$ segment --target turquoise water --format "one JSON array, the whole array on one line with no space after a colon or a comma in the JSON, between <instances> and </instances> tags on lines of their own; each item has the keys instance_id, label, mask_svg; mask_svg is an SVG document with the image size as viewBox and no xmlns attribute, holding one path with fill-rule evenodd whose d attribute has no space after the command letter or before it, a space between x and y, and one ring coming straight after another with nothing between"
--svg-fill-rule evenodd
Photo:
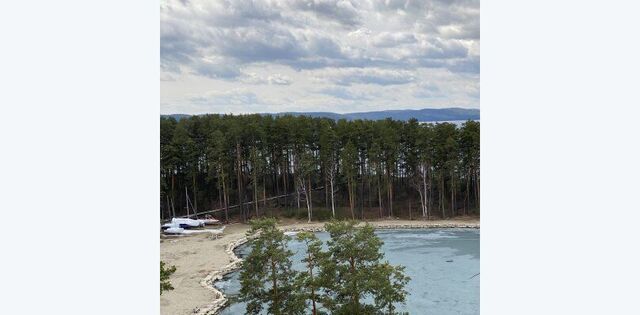
<instances>
[{"instance_id":1,"label":"turquoise water","mask_svg":"<svg viewBox=\"0 0 640 315\"><path fill-rule=\"evenodd\" d=\"M409 294L406 305L398 305L398 311L404 311L413 314L479 314L479 299L480 269L479 229L415 229L411 230L379 230L375 233L384 241L383 250L386 260L393 264L400 264L406 266L405 273L412 278L406 287ZM227 275L223 280L216 282L215 286L223 291L231 300L231 304L220 313L222 314L244 314L245 304L233 300L240 290L239 272L234 272ZM303 270L301 260L306 251L303 244L294 240L288 244L294 252L294 269ZM237 257L243 257L251 251L250 245L244 245L236 249ZM326 241L329 237L328 233L316 233L321 240Z\"/></svg>"}]
</instances>

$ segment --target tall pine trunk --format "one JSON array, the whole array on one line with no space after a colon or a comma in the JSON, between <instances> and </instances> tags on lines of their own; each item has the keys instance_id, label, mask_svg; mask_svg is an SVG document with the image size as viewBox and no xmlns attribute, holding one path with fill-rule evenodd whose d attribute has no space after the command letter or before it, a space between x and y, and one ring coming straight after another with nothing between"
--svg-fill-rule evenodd
<instances>
[{"instance_id":1,"label":"tall pine trunk","mask_svg":"<svg viewBox=\"0 0 640 315\"><path fill-rule=\"evenodd\" d=\"M455 191L456 188L455 183L455 173L456 172L452 171L451 178L451 216L454 217L456 216L456 207L455 196L456 198Z\"/></svg>"},{"instance_id":2,"label":"tall pine trunk","mask_svg":"<svg viewBox=\"0 0 640 315\"><path fill-rule=\"evenodd\" d=\"M237 181L238 185L239 205L244 223L245 221L246 223L246 216L244 206L244 193L242 168L242 164L241 151L240 143L236 143L237 165Z\"/></svg>"},{"instance_id":3,"label":"tall pine trunk","mask_svg":"<svg viewBox=\"0 0 640 315\"><path fill-rule=\"evenodd\" d=\"M427 197L428 199L427 190L427 175L428 177L427 170L427 166L425 165L423 165L423 187L424 199L425 213L427 217L428 220L429 218L429 211L428 202Z\"/></svg>"},{"instance_id":4,"label":"tall pine trunk","mask_svg":"<svg viewBox=\"0 0 640 315\"><path fill-rule=\"evenodd\" d=\"M280 303L278 294L277 273L277 267L275 262L272 257L271 260L271 265L272 295L272 302L274 307L273 308L275 311L277 315L280 315L280 308L281 310Z\"/></svg>"},{"instance_id":5,"label":"tall pine trunk","mask_svg":"<svg viewBox=\"0 0 640 315\"><path fill-rule=\"evenodd\" d=\"M308 195L309 213L309 223L312 217L313 208L312 199L312 192L311 179L309 175L308 180Z\"/></svg>"},{"instance_id":6,"label":"tall pine trunk","mask_svg":"<svg viewBox=\"0 0 640 315\"><path fill-rule=\"evenodd\" d=\"M296 196L297 208L300 209L300 189L299 185L297 186L296 187Z\"/></svg>"},{"instance_id":7,"label":"tall pine trunk","mask_svg":"<svg viewBox=\"0 0 640 315\"><path fill-rule=\"evenodd\" d=\"M350 176L348 179L348 186L349 200L350 210L352 217L353 220L355 220L354 209L354 205L353 190L352 185L353 187L353 180Z\"/></svg>"},{"instance_id":8,"label":"tall pine trunk","mask_svg":"<svg viewBox=\"0 0 640 315\"><path fill-rule=\"evenodd\" d=\"M445 219L446 215L445 215L444 196L444 187L445 189L444 181L444 177L442 174L440 180L441 180L441 184L440 186L441 188L439 193L440 197L440 205L442 213L442 219Z\"/></svg>"},{"instance_id":9,"label":"tall pine trunk","mask_svg":"<svg viewBox=\"0 0 640 315\"><path fill-rule=\"evenodd\" d=\"M171 208L172 206L173 217L177 216L176 215L175 213L175 209L173 201L175 198L175 173L172 169L171 171L172 172L171 181Z\"/></svg>"},{"instance_id":10,"label":"tall pine trunk","mask_svg":"<svg viewBox=\"0 0 640 315\"><path fill-rule=\"evenodd\" d=\"M252 177L253 177L253 196L256 219L257 218L259 217L259 209L258 190L257 175L255 174L255 170L254 168L253 173L254 173Z\"/></svg>"},{"instance_id":11,"label":"tall pine trunk","mask_svg":"<svg viewBox=\"0 0 640 315\"><path fill-rule=\"evenodd\" d=\"M176 217L176 215L174 203L173 198L170 198L171 202L171 205L173 217Z\"/></svg>"},{"instance_id":12,"label":"tall pine trunk","mask_svg":"<svg viewBox=\"0 0 640 315\"><path fill-rule=\"evenodd\" d=\"M377 186L378 195L379 207L379 211L380 217L382 220L383 216L383 212L382 199L380 183L380 179Z\"/></svg>"},{"instance_id":13,"label":"tall pine trunk","mask_svg":"<svg viewBox=\"0 0 640 315\"><path fill-rule=\"evenodd\" d=\"M267 206L266 189L266 183L267 181L265 177L264 180L264 184L262 188L263 188L263 211L266 211Z\"/></svg>"},{"instance_id":14,"label":"tall pine trunk","mask_svg":"<svg viewBox=\"0 0 640 315\"><path fill-rule=\"evenodd\" d=\"M334 183L333 174L332 177L330 180L331 197L331 201L332 217L335 218L335 208L334 191Z\"/></svg>"},{"instance_id":15,"label":"tall pine trunk","mask_svg":"<svg viewBox=\"0 0 640 315\"><path fill-rule=\"evenodd\" d=\"M423 191L421 189L419 192L420 203L422 215L423 218L426 217L426 209L424 201Z\"/></svg>"},{"instance_id":16,"label":"tall pine trunk","mask_svg":"<svg viewBox=\"0 0 640 315\"><path fill-rule=\"evenodd\" d=\"M476 208L479 209L480 209L480 174L478 174L478 170L475 170L476 188Z\"/></svg>"},{"instance_id":17,"label":"tall pine trunk","mask_svg":"<svg viewBox=\"0 0 640 315\"><path fill-rule=\"evenodd\" d=\"M228 209L228 193L226 185L226 179L224 175L222 176L223 194L224 200L225 218L225 222L227 223L229 222Z\"/></svg>"},{"instance_id":18,"label":"tall pine trunk","mask_svg":"<svg viewBox=\"0 0 640 315\"><path fill-rule=\"evenodd\" d=\"M329 208L330 203L329 198L330 200L330 197L328 193L329 185L329 176L330 176L325 166L324 172L325 176L324 177L324 187L325 203L325 207L328 208ZM332 194L332 189L330 193Z\"/></svg>"},{"instance_id":19,"label":"tall pine trunk","mask_svg":"<svg viewBox=\"0 0 640 315\"><path fill-rule=\"evenodd\" d=\"M470 182L470 177L471 173L470 168L467 173L466 180L465 200L465 208L464 215L468 215L468 210L470 207L470 196L469 192Z\"/></svg>"},{"instance_id":20,"label":"tall pine trunk","mask_svg":"<svg viewBox=\"0 0 640 315\"><path fill-rule=\"evenodd\" d=\"M283 182L284 188L283 186L284 197L284 201L285 209L288 208L288 166L286 167L284 168L283 177ZM282 163L286 163L288 165L288 157L286 157L284 162Z\"/></svg>"},{"instance_id":21,"label":"tall pine trunk","mask_svg":"<svg viewBox=\"0 0 640 315\"><path fill-rule=\"evenodd\" d=\"M393 214L393 185L392 178L389 182L388 190L389 206L389 218L392 218Z\"/></svg>"},{"instance_id":22,"label":"tall pine trunk","mask_svg":"<svg viewBox=\"0 0 640 315\"><path fill-rule=\"evenodd\" d=\"M196 175L194 172L193 177L193 188L194 202L193 206L194 208L194 212L197 213L198 206L197 205L197 192L196 179Z\"/></svg>"}]
</instances>

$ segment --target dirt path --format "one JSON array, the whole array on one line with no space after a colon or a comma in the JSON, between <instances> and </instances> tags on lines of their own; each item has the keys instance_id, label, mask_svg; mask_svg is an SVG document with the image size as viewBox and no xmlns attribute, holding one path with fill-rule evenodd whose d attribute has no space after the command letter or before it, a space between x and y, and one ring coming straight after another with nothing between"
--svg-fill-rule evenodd
<instances>
[{"instance_id":1,"label":"dirt path","mask_svg":"<svg viewBox=\"0 0 640 315\"><path fill-rule=\"evenodd\" d=\"M170 279L174 289L161 294L161 315L181 315L194 314L194 310L202 310L211 305L214 300L220 298L214 291L201 285L202 280L213 272L221 270L234 261L226 250L227 245L244 238L249 226L244 224L232 224L227 226L224 235L217 239L212 239L211 235L199 234L186 236L161 238L160 251L161 260L165 261L168 265L175 265L177 269ZM392 220L372 221L371 224L379 228L412 228L435 227L479 227L480 223L478 218L467 218L465 219L426 221ZM280 227L286 230L313 229L321 229L325 223L302 223L291 220L281 222Z\"/></svg>"}]
</instances>

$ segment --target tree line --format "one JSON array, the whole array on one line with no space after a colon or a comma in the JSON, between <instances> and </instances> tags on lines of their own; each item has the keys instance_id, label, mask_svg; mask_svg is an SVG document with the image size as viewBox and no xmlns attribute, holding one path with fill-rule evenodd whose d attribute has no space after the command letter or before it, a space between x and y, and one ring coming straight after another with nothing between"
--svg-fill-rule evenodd
<instances>
[{"instance_id":1,"label":"tree line","mask_svg":"<svg viewBox=\"0 0 640 315\"><path fill-rule=\"evenodd\" d=\"M270 219L250 220L252 228L247 233L252 239L252 249L243 262L243 268L240 275L241 288L240 299L246 303L246 314L260 314L265 308L269 314L328 314L382 314L396 314L396 304L405 302L407 296L406 285L411 279L404 274L404 266L394 266L382 261L381 247L383 243L374 233L373 227L367 224L357 228L355 221L331 221L324 226L331 238L327 243L327 250L323 250L323 242L310 232L299 232L295 238L305 245L304 269L298 272L292 268L292 257L294 253L287 247L287 242L292 239L276 227L276 220ZM372 304L366 303L372 299Z\"/></svg>"},{"instance_id":2,"label":"tree line","mask_svg":"<svg viewBox=\"0 0 640 315\"><path fill-rule=\"evenodd\" d=\"M161 217L180 216L215 209L222 209L215 216L228 221L231 215L243 221L266 214L294 213L309 220L330 217L355 218L390 217L438 217L443 218L479 212L480 196L480 123L475 121L468 121L458 127L450 123L427 124L412 120L336 120L303 116L239 115L223 115L211 114L179 119L161 117L160 133L161 167Z\"/></svg>"}]
</instances>

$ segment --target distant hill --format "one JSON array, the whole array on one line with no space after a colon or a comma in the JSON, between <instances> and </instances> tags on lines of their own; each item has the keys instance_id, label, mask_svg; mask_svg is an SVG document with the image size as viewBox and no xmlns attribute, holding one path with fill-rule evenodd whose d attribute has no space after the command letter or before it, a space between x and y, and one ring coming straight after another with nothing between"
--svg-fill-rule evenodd
<instances>
[{"instance_id":1,"label":"distant hill","mask_svg":"<svg viewBox=\"0 0 640 315\"><path fill-rule=\"evenodd\" d=\"M360 112L341 114L326 112L301 112L279 113L275 115L291 114L296 116L303 115L314 117L324 117L336 119L341 119L354 120L358 119L379 120L389 118L396 120L408 120L412 118L425 122L432 121L470 120L480 120L480 113L478 109L448 108L442 109L431 109L409 110L390 110L382 111Z\"/></svg>"},{"instance_id":2,"label":"distant hill","mask_svg":"<svg viewBox=\"0 0 640 315\"><path fill-rule=\"evenodd\" d=\"M193 115L185 114L171 114L169 115L161 115L161 117L170 117L176 119L178 121L183 118L187 118Z\"/></svg>"},{"instance_id":3,"label":"distant hill","mask_svg":"<svg viewBox=\"0 0 640 315\"><path fill-rule=\"evenodd\" d=\"M379 120L389 118L396 120L407 120L414 118L422 122L448 121L459 120L480 120L480 113L479 109L449 108L436 109L426 108L417 110L392 110L348 113L342 114L327 112L293 112L269 113L262 113L262 115L270 115L281 116L285 115L318 117L322 117L334 119L341 119L354 120L358 119ZM191 116L184 114L173 114L171 115L161 115L164 117L172 117L177 120Z\"/></svg>"}]
</instances>

